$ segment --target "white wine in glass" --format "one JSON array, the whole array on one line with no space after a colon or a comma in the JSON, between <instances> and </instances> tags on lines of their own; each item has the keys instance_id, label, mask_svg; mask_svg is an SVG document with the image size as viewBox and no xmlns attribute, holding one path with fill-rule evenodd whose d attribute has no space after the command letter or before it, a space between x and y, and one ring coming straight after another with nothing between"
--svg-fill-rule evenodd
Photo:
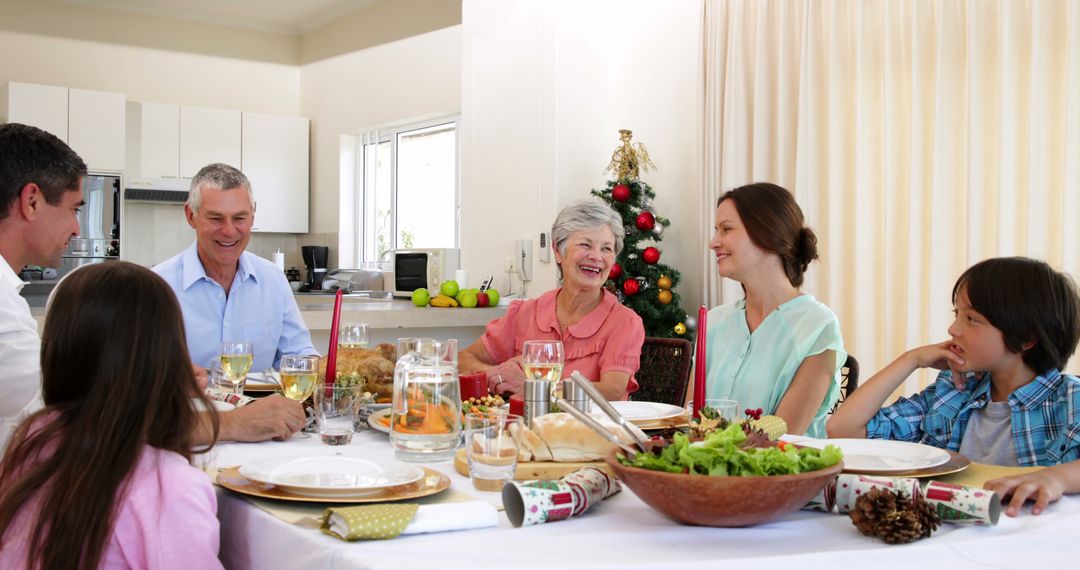
<instances>
[{"instance_id":1,"label":"white wine in glass","mask_svg":"<svg viewBox=\"0 0 1080 570\"><path fill-rule=\"evenodd\" d=\"M253 363L253 346L251 342L227 341L222 343L220 357L221 367L225 382L231 386L234 392L242 392L244 383Z\"/></svg>"},{"instance_id":2,"label":"white wine in glass","mask_svg":"<svg viewBox=\"0 0 1080 570\"><path fill-rule=\"evenodd\" d=\"M302 402L306 400L312 395L317 381L319 356L286 355L282 357L280 375L283 395L291 400Z\"/></svg>"},{"instance_id":3,"label":"white wine in glass","mask_svg":"<svg viewBox=\"0 0 1080 570\"><path fill-rule=\"evenodd\" d=\"M564 362L563 347L561 341L545 340L527 341L523 343L522 366L526 375L526 380L542 380L556 382L561 379Z\"/></svg>"},{"instance_id":4,"label":"white wine in glass","mask_svg":"<svg viewBox=\"0 0 1080 570\"><path fill-rule=\"evenodd\" d=\"M369 344L369 340L368 325L364 323L349 323L341 326L339 330L338 344L339 348L367 348Z\"/></svg>"},{"instance_id":5,"label":"white wine in glass","mask_svg":"<svg viewBox=\"0 0 1080 570\"><path fill-rule=\"evenodd\" d=\"M523 367L527 380L537 380L557 382L561 379L563 366L562 364L545 364L523 363Z\"/></svg>"}]
</instances>

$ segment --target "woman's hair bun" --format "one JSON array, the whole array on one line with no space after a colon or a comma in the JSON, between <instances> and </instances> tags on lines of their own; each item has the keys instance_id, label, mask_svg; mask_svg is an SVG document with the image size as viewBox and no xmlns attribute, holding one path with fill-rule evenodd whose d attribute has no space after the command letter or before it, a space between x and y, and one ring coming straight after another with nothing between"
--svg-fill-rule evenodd
<instances>
[{"instance_id":1,"label":"woman's hair bun","mask_svg":"<svg viewBox=\"0 0 1080 570\"><path fill-rule=\"evenodd\" d=\"M796 257L800 265L805 269L810 263L818 258L817 238L815 233L809 227L802 227L799 233L798 241L795 248L796 252Z\"/></svg>"}]
</instances>

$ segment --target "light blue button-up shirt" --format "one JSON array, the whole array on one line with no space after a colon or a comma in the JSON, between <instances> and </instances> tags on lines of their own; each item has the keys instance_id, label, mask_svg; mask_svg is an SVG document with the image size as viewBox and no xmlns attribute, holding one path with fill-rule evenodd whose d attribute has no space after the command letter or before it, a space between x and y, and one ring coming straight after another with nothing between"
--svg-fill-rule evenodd
<instances>
[{"instance_id":1,"label":"light blue button-up shirt","mask_svg":"<svg viewBox=\"0 0 1080 570\"><path fill-rule=\"evenodd\" d=\"M260 372L271 366L277 367L283 354L317 354L284 274L270 262L248 252L242 254L228 296L222 286L208 276L197 254L197 245L193 243L188 249L154 267L153 271L162 276L174 291L181 306L190 356L195 365L206 366L220 355L221 342L226 341L245 341L253 343L254 355L252 372Z\"/></svg>"}]
</instances>

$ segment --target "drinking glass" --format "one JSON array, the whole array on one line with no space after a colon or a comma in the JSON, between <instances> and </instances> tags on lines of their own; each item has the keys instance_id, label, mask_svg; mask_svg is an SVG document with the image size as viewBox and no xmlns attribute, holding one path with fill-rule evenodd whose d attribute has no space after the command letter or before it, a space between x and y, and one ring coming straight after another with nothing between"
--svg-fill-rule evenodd
<instances>
[{"instance_id":1,"label":"drinking glass","mask_svg":"<svg viewBox=\"0 0 1080 570\"><path fill-rule=\"evenodd\" d=\"M221 364L220 358L214 358L207 367L208 381L208 386L222 392L234 393L232 384L226 384Z\"/></svg>"},{"instance_id":2,"label":"drinking glass","mask_svg":"<svg viewBox=\"0 0 1080 570\"><path fill-rule=\"evenodd\" d=\"M319 357L314 355L283 355L280 364L280 379L282 395L292 400L302 403L312 396L317 381ZM309 435L302 430L292 436L298 439L309 439ZM266 372L268 382L272 377L272 370Z\"/></svg>"},{"instance_id":3,"label":"drinking glass","mask_svg":"<svg viewBox=\"0 0 1080 570\"><path fill-rule=\"evenodd\" d=\"M339 348L367 348L369 344L368 324L364 323L348 323L340 326L339 330L338 343Z\"/></svg>"},{"instance_id":4,"label":"drinking glass","mask_svg":"<svg viewBox=\"0 0 1080 570\"><path fill-rule=\"evenodd\" d=\"M311 397L317 381L319 357L314 355L285 355L281 357L280 372L282 394L286 397L295 401L302 402Z\"/></svg>"},{"instance_id":5,"label":"drinking glass","mask_svg":"<svg viewBox=\"0 0 1080 570\"><path fill-rule=\"evenodd\" d=\"M315 386L314 397L314 406L317 425L322 443L328 445L347 445L351 442L354 429L355 408L361 392L359 386L350 386L346 387L332 384L319 384Z\"/></svg>"},{"instance_id":6,"label":"drinking glass","mask_svg":"<svg viewBox=\"0 0 1080 570\"><path fill-rule=\"evenodd\" d=\"M488 412L465 415L465 430L466 454L470 477L475 490L489 492L500 492L505 484L513 479L515 473L518 453L518 446L511 432L522 429L523 421L521 416L506 413L501 410L492 410Z\"/></svg>"},{"instance_id":7,"label":"drinking glass","mask_svg":"<svg viewBox=\"0 0 1080 570\"><path fill-rule=\"evenodd\" d=\"M562 372L564 361L562 341L544 340L524 341L521 360L527 381L534 380L545 380L551 382L554 387L562 377Z\"/></svg>"},{"instance_id":8,"label":"drinking glass","mask_svg":"<svg viewBox=\"0 0 1080 570\"><path fill-rule=\"evenodd\" d=\"M232 389L233 393L242 393L245 380L253 362L253 346L251 342L237 341L226 341L221 344L220 358L224 381Z\"/></svg>"}]
</instances>

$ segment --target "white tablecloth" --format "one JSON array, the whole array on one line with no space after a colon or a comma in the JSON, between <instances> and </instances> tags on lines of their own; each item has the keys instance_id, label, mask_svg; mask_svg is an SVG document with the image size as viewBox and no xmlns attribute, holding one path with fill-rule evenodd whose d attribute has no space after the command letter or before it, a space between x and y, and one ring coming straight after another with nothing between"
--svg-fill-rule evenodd
<instances>
[{"instance_id":1,"label":"white tablecloth","mask_svg":"<svg viewBox=\"0 0 1080 570\"><path fill-rule=\"evenodd\" d=\"M1073 567L1080 553L1080 496L1063 498L1041 516L1005 517L994 528L945 524L929 538L909 545L891 546L861 535L846 516L800 511L776 523L740 529L682 526L651 509L624 487L623 491L591 509L581 517L532 527L514 528L501 512L498 528L401 537L383 541L342 542L309 527L289 525L247 502L243 497L219 487L218 492L222 542L221 557L227 568L242 569L298 568L306 570L347 568L396 570L546 568L682 568L720 568L714 563L744 563L743 568L1020 568L1032 570ZM223 467L267 457L343 453L347 455L378 458L393 457L386 435L378 432L357 433L351 445L338 448L321 445L318 438L256 444L221 444L203 462ZM425 465L449 474L454 489L492 500L497 495L474 492L467 478L456 473L450 461Z\"/></svg>"}]
</instances>

